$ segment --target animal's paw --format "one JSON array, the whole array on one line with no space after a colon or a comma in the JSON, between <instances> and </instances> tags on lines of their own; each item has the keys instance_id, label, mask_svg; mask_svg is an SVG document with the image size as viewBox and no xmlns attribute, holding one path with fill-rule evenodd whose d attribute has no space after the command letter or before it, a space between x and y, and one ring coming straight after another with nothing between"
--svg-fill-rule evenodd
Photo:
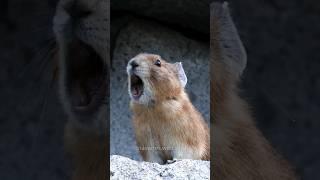
<instances>
[{"instance_id":1,"label":"animal's paw","mask_svg":"<svg viewBox=\"0 0 320 180\"><path fill-rule=\"evenodd\" d=\"M172 164L178 161L182 161L178 159L173 159L171 160L167 160L166 164Z\"/></svg>"}]
</instances>

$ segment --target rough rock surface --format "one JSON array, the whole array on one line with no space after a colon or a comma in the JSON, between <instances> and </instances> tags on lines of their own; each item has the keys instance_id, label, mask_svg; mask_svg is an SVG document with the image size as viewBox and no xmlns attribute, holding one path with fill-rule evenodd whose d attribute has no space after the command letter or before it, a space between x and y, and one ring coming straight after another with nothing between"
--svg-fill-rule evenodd
<instances>
[{"instance_id":1,"label":"rough rock surface","mask_svg":"<svg viewBox=\"0 0 320 180\"><path fill-rule=\"evenodd\" d=\"M111 75L110 91L111 95L110 99L111 129L110 138L111 154L123 155L138 160L139 156L136 147L132 126L131 116L129 108L129 98L127 84L126 66L128 61L137 54L141 52L146 52L159 54L170 62L182 61L186 73L188 77L188 83L186 89L193 103L199 111L203 114L205 119L209 121L209 109L210 105L209 96L209 68L208 63L209 48L208 44L203 44L187 38L178 33L151 22L145 21L140 21L136 20L127 25L119 34L115 47Z\"/></svg>"},{"instance_id":2,"label":"rough rock surface","mask_svg":"<svg viewBox=\"0 0 320 180\"><path fill-rule=\"evenodd\" d=\"M116 155L112 155L110 158L110 180L127 179L165 179L163 180L172 179L184 179L199 180L210 179L210 161L190 160L179 160L171 164L162 165L155 163L145 162L141 162L135 161L125 157Z\"/></svg>"}]
</instances>

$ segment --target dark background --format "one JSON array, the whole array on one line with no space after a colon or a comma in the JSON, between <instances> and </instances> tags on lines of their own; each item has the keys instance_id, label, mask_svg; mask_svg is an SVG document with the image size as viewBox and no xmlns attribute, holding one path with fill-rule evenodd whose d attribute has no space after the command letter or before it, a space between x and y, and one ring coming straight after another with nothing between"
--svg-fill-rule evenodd
<instances>
[{"instance_id":1,"label":"dark background","mask_svg":"<svg viewBox=\"0 0 320 180\"><path fill-rule=\"evenodd\" d=\"M315 0L249 0L237 1L230 1L232 14L248 54L248 64L242 79L242 96L250 103L258 126L275 148L295 166L302 179L319 179L320 156L316 153L320 152L319 130L320 126L320 77L320 54L319 50L320 34L320 2ZM0 179L64 179L69 176L68 169L63 150L63 129L66 118L57 97L55 84L50 82L52 78L50 61L45 57L49 39L53 37L51 28L56 0L41 1L37 0L1 0L0 5L0 139ZM187 36L202 41L209 37L209 15L207 1L180 0L172 1L135 1L117 0L110 3L119 12L124 12L150 20L158 21L183 33Z\"/></svg>"},{"instance_id":2,"label":"dark background","mask_svg":"<svg viewBox=\"0 0 320 180\"><path fill-rule=\"evenodd\" d=\"M25 0L2 0L0 4L0 95L0 179L7 180L17 180L26 179L30 180L45 179L51 180L65 179L70 175L63 147L63 130L66 117L63 112L57 94L56 87L56 83L52 81L52 62L50 58L50 46L53 41L52 20L55 10L56 1Z\"/></svg>"}]
</instances>

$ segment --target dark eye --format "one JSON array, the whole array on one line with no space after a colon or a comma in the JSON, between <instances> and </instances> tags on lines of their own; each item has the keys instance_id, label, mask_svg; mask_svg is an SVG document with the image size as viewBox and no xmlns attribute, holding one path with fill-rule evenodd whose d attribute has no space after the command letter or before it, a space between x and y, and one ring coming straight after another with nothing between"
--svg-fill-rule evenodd
<instances>
[{"instance_id":1,"label":"dark eye","mask_svg":"<svg viewBox=\"0 0 320 180\"><path fill-rule=\"evenodd\" d=\"M158 66L159 67L161 67L161 61L158 59L157 59L154 64Z\"/></svg>"}]
</instances>

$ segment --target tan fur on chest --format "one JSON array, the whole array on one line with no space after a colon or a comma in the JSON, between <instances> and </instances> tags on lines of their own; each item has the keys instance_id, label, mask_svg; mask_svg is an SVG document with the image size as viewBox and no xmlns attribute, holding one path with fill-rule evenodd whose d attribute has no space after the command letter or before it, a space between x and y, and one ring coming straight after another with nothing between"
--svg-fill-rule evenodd
<instances>
[{"instance_id":1,"label":"tan fur on chest","mask_svg":"<svg viewBox=\"0 0 320 180\"><path fill-rule=\"evenodd\" d=\"M209 160L209 134L208 129L199 112L195 109L187 98L180 98L182 99L164 101L151 107L147 107L135 104L130 104L134 113L133 121L135 129L137 142L144 160L151 160L147 153L155 153L159 155L163 161L175 158L178 159L184 158L195 159L204 159ZM144 147L152 148L147 151L140 149Z\"/></svg>"}]
</instances>

